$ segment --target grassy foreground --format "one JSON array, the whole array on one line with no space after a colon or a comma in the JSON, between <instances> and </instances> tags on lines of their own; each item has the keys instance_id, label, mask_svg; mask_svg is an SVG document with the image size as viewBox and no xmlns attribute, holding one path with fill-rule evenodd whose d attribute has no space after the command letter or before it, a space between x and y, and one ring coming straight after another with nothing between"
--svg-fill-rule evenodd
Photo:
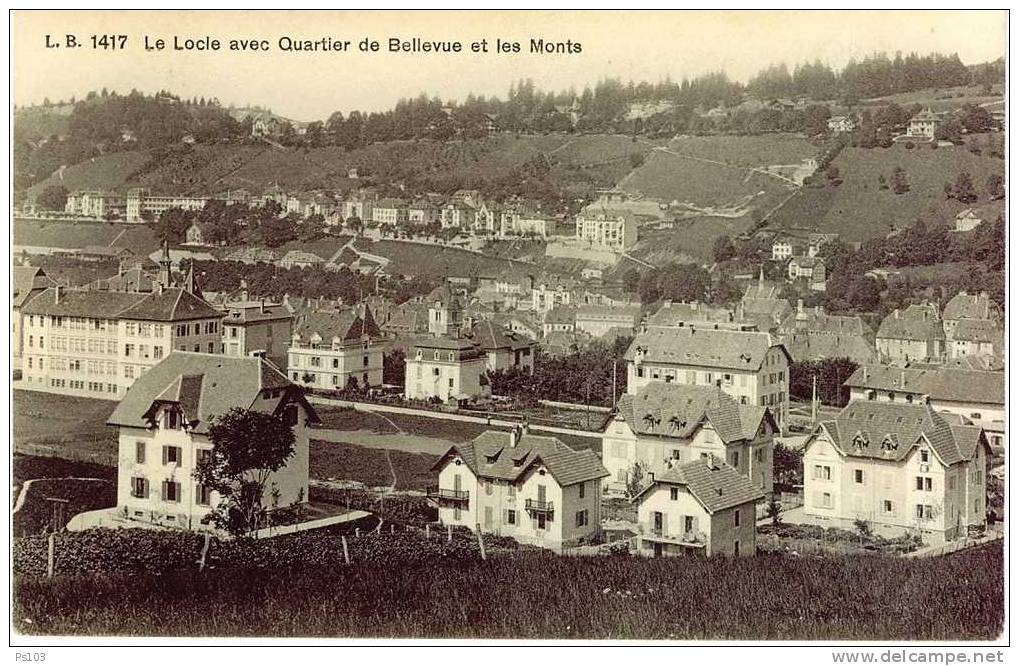
<instances>
[{"instance_id":1,"label":"grassy foreground","mask_svg":"<svg viewBox=\"0 0 1019 666\"><path fill-rule=\"evenodd\" d=\"M297 568L271 572L262 569L222 568L203 576L191 570L146 574L136 572L45 578L17 577L14 590L14 627L34 634L153 635L518 638L771 639L939 640L992 639L1000 633L1003 623L1003 551L998 544L940 558L916 560L876 557L822 559L764 555L747 559L667 559L558 557L536 552L509 553L487 560L438 560L397 567L381 562L347 566Z\"/></svg>"}]
</instances>

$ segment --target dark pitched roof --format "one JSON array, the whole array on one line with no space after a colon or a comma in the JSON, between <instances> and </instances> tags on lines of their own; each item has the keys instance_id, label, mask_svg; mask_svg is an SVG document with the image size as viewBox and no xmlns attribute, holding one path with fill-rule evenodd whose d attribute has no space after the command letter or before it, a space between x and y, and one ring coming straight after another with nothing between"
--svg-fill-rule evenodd
<instances>
[{"instance_id":1,"label":"dark pitched roof","mask_svg":"<svg viewBox=\"0 0 1019 666\"><path fill-rule=\"evenodd\" d=\"M500 349L509 349L514 350L532 347L534 342L513 332L497 326L490 320L483 320L475 324L471 332L471 337L483 350L488 351Z\"/></svg>"},{"instance_id":2,"label":"dark pitched roof","mask_svg":"<svg viewBox=\"0 0 1019 666\"><path fill-rule=\"evenodd\" d=\"M656 326L675 326L692 322L719 322L726 323L734 321L734 313L729 309L696 302L691 303L683 302L666 302L659 310L648 318L648 324Z\"/></svg>"},{"instance_id":3,"label":"dark pitched roof","mask_svg":"<svg viewBox=\"0 0 1019 666\"><path fill-rule=\"evenodd\" d=\"M754 438L768 410L763 407L739 404L730 396L717 387L652 381L633 394L624 394L617 405L616 412L636 434L685 439L692 437L704 422L709 422L725 444Z\"/></svg>"},{"instance_id":4,"label":"dark pitched roof","mask_svg":"<svg viewBox=\"0 0 1019 666\"><path fill-rule=\"evenodd\" d=\"M965 341L981 343L991 343L999 347L1003 342L1003 332L996 321L988 319L959 319L952 336L953 340Z\"/></svg>"},{"instance_id":5,"label":"dark pitched roof","mask_svg":"<svg viewBox=\"0 0 1019 666\"><path fill-rule=\"evenodd\" d=\"M658 485L672 485L685 486L693 497L710 513L716 512L760 500L765 496L763 490L755 485L746 477L714 456L705 459L701 459L673 467L655 476L654 480L640 491L634 499L635 501L644 495L649 489Z\"/></svg>"},{"instance_id":6,"label":"dark pitched roof","mask_svg":"<svg viewBox=\"0 0 1019 666\"><path fill-rule=\"evenodd\" d=\"M949 300L944 309L943 319L991 319L1000 314L1000 309L996 302L990 299L987 293L970 294L962 291Z\"/></svg>"},{"instance_id":7,"label":"dark pitched roof","mask_svg":"<svg viewBox=\"0 0 1019 666\"><path fill-rule=\"evenodd\" d=\"M929 396L936 400L982 403L1004 405L1005 391L1005 377L1003 372L998 372L939 366L903 367L880 365L866 365L858 368L844 383L847 387L880 390L905 391Z\"/></svg>"},{"instance_id":8,"label":"dark pitched roof","mask_svg":"<svg viewBox=\"0 0 1019 666\"><path fill-rule=\"evenodd\" d=\"M12 307L20 307L32 296L33 292L55 286L55 282L44 272L42 268L29 266L15 266L13 270L12 299Z\"/></svg>"},{"instance_id":9,"label":"dark pitched roof","mask_svg":"<svg viewBox=\"0 0 1019 666\"><path fill-rule=\"evenodd\" d=\"M273 321L283 319L292 319L293 316L287 308L281 304L250 301L236 301L227 303L220 307L226 312L223 324L242 324L255 323L263 321Z\"/></svg>"},{"instance_id":10,"label":"dark pitched roof","mask_svg":"<svg viewBox=\"0 0 1019 666\"><path fill-rule=\"evenodd\" d=\"M439 468L450 454L456 452L479 478L484 478L514 481L535 465L543 464L561 487L609 476L598 455L589 449L576 451L554 437L542 436L525 433L520 436L516 446L511 446L511 433L499 431L486 431L469 443L454 445L436 464L435 468Z\"/></svg>"},{"instance_id":11,"label":"dark pitched roof","mask_svg":"<svg viewBox=\"0 0 1019 666\"><path fill-rule=\"evenodd\" d=\"M75 290L57 287L53 287L38 293L27 301L22 308L23 314L37 315L70 316L104 318L118 318L121 312L134 306L146 298L147 294L85 290Z\"/></svg>"},{"instance_id":12,"label":"dark pitched roof","mask_svg":"<svg viewBox=\"0 0 1019 666\"><path fill-rule=\"evenodd\" d=\"M199 297L179 287L172 287L146 294L142 299L132 306L125 309L119 314L119 318L141 320L164 321L168 322L201 319L222 318L224 314Z\"/></svg>"},{"instance_id":13,"label":"dark pitched roof","mask_svg":"<svg viewBox=\"0 0 1019 666\"><path fill-rule=\"evenodd\" d=\"M834 420L822 422L812 437L826 431L834 444L845 456L898 461L904 460L917 443L926 440L945 464L949 465L969 459L972 454L971 440L973 435L967 430L955 431L969 426L953 426L928 405L856 400L845 407Z\"/></svg>"},{"instance_id":14,"label":"dark pitched roof","mask_svg":"<svg viewBox=\"0 0 1019 666\"><path fill-rule=\"evenodd\" d=\"M713 329L648 327L647 331L637 335L624 356L629 361L635 360L640 349L644 352L644 361L651 363L667 363L739 370L759 370L765 356L770 349L777 346L788 356L788 352L780 345L774 344L769 333L753 331L717 330Z\"/></svg>"},{"instance_id":15,"label":"dark pitched roof","mask_svg":"<svg viewBox=\"0 0 1019 666\"><path fill-rule=\"evenodd\" d=\"M287 389L294 387L277 368L264 359L253 357L232 357L220 355L174 351L134 382L107 421L108 425L143 428L148 427L148 415L157 401L178 403L196 433L207 434L210 421L234 408L249 409L263 389ZM292 392L282 390L278 399L270 403L275 410ZM297 394L313 420L317 420L314 410Z\"/></svg>"},{"instance_id":16,"label":"dark pitched roof","mask_svg":"<svg viewBox=\"0 0 1019 666\"><path fill-rule=\"evenodd\" d=\"M353 308L341 311L321 311L311 312L305 315L295 331L303 338L310 338L316 334L324 341L331 341L334 337L343 340L360 340L365 336L374 338L380 337L381 333L370 310L365 308L363 317L359 308Z\"/></svg>"},{"instance_id":17,"label":"dark pitched roof","mask_svg":"<svg viewBox=\"0 0 1019 666\"><path fill-rule=\"evenodd\" d=\"M858 364L875 363L879 360L876 349L862 336L857 334L843 334L835 335L823 332L801 331L779 336L779 340L787 349L791 357L797 361L810 361L820 359L846 357Z\"/></svg>"},{"instance_id":18,"label":"dark pitched roof","mask_svg":"<svg viewBox=\"0 0 1019 666\"><path fill-rule=\"evenodd\" d=\"M896 309L882 320L877 333L877 338L916 340L944 339L944 329L935 306L929 306L914 304L902 311Z\"/></svg>"}]
</instances>

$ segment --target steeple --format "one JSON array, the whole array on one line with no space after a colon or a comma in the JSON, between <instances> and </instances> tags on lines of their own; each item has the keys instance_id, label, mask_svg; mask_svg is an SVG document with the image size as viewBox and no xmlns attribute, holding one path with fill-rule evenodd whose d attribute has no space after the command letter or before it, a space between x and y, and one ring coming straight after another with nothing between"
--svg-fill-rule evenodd
<instances>
[{"instance_id":1,"label":"steeple","mask_svg":"<svg viewBox=\"0 0 1019 666\"><path fill-rule=\"evenodd\" d=\"M201 298L202 296L201 290L196 280L194 273L194 262L193 260L189 262L188 272L183 287L186 291Z\"/></svg>"}]
</instances>

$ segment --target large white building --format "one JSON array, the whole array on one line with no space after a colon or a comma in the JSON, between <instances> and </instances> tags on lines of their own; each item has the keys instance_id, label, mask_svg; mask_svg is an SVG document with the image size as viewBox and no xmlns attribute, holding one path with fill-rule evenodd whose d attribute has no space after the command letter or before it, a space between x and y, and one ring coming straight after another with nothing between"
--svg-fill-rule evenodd
<instances>
[{"instance_id":1,"label":"large white building","mask_svg":"<svg viewBox=\"0 0 1019 666\"><path fill-rule=\"evenodd\" d=\"M593 451L587 450L575 451L554 437L535 436L518 426L510 432L487 431L470 442L452 446L432 468L438 472L438 486L429 489L428 495L438 506L441 523L511 537L518 541L558 551L599 533L601 520L601 479L608 474Z\"/></svg>"},{"instance_id":2,"label":"large white building","mask_svg":"<svg viewBox=\"0 0 1019 666\"><path fill-rule=\"evenodd\" d=\"M293 315L284 305L263 301L240 300L227 303L220 307L226 315L222 323L222 353L231 356L247 356L259 353L280 367L285 367L287 358L287 349L291 341L293 325Z\"/></svg>"},{"instance_id":3,"label":"large white building","mask_svg":"<svg viewBox=\"0 0 1019 666\"><path fill-rule=\"evenodd\" d=\"M767 332L716 329L706 323L702 329L696 325L679 327L649 327L635 337L625 356L628 362L627 393L635 394L652 381L673 382L694 385L716 386L742 404L768 407L781 428L788 422L789 398L789 366L791 359L783 345L776 343Z\"/></svg>"},{"instance_id":4,"label":"large white building","mask_svg":"<svg viewBox=\"0 0 1019 666\"><path fill-rule=\"evenodd\" d=\"M219 354L222 340L221 323L224 315L192 292L180 287L163 287L161 283L152 293L69 290L58 285L42 291L22 306L23 337L23 377L25 388L80 396L112 399L121 397L135 381L174 350Z\"/></svg>"},{"instance_id":5,"label":"large white building","mask_svg":"<svg viewBox=\"0 0 1019 666\"><path fill-rule=\"evenodd\" d=\"M156 221L162 213L171 208L180 208L184 210L196 211L202 209L211 197L172 195L166 196L154 195L146 188L134 188L128 191L125 202L126 222L133 223L140 223L147 222L146 217Z\"/></svg>"},{"instance_id":6,"label":"large white building","mask_svg":"<svg viewBox=\"0 0 1019 666\"><path fill-rule=\"evenodd\" d=\"M920 534L927 542L938 543L966 536L969 527L986 525L986 472L990 448L982 428L964 424L960 418L936 412L930 405L853 400L831 421L822 421L804 443L804 513L812 519L852 529L859 520L887 530Z\"/></svg>"},{"instance_id":7,"label":"large white building","mask_svg":"<svg viewBox=\"0 0 1019 666\"><path fill-rule=\"evenodd\" d=\"M197 484L192 475L199 459L214 447L208 436L210 423L235 408L275 414L291 427L295 436L294 452L284 467L271 474L264 488L278 491L276 502L281 508L308 501L308 424L319 421L317 415L298 389L273 365L258 357L236 358L201 353L173 352L137 381L126 393L106 423L119 428L118 481L117 509L109 518L123 526L157 526L184 529L209 529L201 520L221 502L217 492ZM272 504L269 497L261 498L266 509Z\"/></svg>"},{"instance_id":8,"label":"large white building","mask_svg":"<svg viewBox=\"0 0 1019 666\"><path fill-rule=\"evenodd\" d=\"M576 238L594 245L607 248L617 252L625 252L637 242L638 230L636 219L631 211L623 209L612 209L601 206L593 207L588 206L576 218Z\"/></svg>"},{"instance_id":9,"label":"large white building","mask_svg":"<svg viewBox=\"0 0 1019 666\"><path fill-rule=\"evenodd\" d=\"M421 336L408 348L405 361L405 399L410 400L427 400L454 401L460 403L470 401L490 392L490 387L481 383L487 369L487 356L473 340L459 337L427 337Z\"/></svg>"}]
</instances>

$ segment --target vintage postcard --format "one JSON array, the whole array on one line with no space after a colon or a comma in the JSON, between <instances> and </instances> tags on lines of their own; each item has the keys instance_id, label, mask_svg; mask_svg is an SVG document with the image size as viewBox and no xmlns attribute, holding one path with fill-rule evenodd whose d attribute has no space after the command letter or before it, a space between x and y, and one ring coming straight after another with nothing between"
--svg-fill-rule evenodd
<instances>
[{"instance_id":1,"label":"vintage postcard","mask_svg":"<svg viewBox=\"0 0 1019 666\"><path fill-rule=\"evenodd\" d=\"M735 645L781 641L828 646L834 661L939 661L929 644L956 645L952 661L1001 662L1005 626L1007 11L15 11L11 13L12 644L35 646L236 639L648 642Z\"/></svg>"}]
</instances>

